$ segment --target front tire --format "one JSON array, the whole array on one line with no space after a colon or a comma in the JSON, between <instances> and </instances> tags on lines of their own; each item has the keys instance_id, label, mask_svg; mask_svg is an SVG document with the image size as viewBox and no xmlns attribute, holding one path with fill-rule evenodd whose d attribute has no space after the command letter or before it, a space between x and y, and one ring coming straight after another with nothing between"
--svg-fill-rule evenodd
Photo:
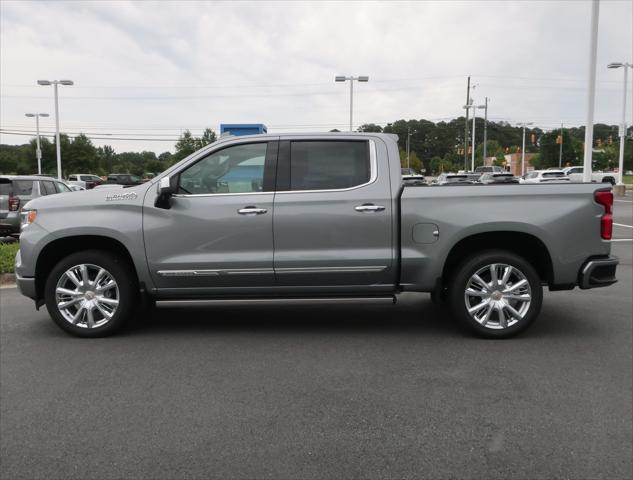
<instances>
[{"instance_id":1,"label":"front tire","mask_svg":"<svg viewBox=\"0 0 633 480\"><path fill-rule=\"evenodd\" d=\"M88 250L69 255L58 262L47 278L44 295L48 312L56 324L66 332L79 337L90 338L108 336L120 329L133 315L138 293L135 275L130 265L119 257L109 252L97 250Z\"/></svg>"},{"instance_id":2,"label":"front tire","mask_svg":"<svg viewBox=\"0 0 633 480\"><path fill-rule=\"evenodd\" d=\"M523 258L511 252L500 250L490 250L469 257L460 264L450 282L449 292L450 308L455 319L477 335L488 338L509 338L526 329L538 316L542 303L542 288L540 279L534 267Z\"/></svg>"}]
</instances>

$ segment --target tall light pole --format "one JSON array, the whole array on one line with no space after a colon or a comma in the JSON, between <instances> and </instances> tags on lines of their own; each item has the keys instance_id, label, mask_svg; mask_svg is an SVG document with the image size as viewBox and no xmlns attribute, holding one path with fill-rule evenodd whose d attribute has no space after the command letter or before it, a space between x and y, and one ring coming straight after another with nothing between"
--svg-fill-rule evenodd
<instances>
[{"instance_id":1,"label":"tall light pole","mask_svg":"<svg viewBox=\"0 0 633 480\"><path fill-rule=\"evenodd\" d=\"M466 110L473 109L473 123L472 130L471 151L472 155L471 156L471 171L474 172L475 166L474 167L475 159L475 137L476 115L476 109L482 109L486 107L483 105L476 105L472 104L463 106Z\"/></svg>"},{"instance_id":2,"label":"tall light pole","mask_svg":"<svg viewBox=\"0 0 633 480\"><path fill-rule=\"evenodd\" d=\"M585 134L583 173L583 182L591 183L592 165L593 137L593 124L595 104L596 63L597 57L598 30L599 18L599 0L592 0L591 21L590 27L591 33L591 38L589 52L588 84L587 101L587 116Z\"/></svg>"},{"instance_id":3,"label":"tall light pole","mask_svg":"<svg viewBox=\"0 0 633 480\"><path fill-rule=\"evenodd\" d=\"M407 164L407 168L410 168L410 138L412 133L417 133L417 131L415 130L411 131L410 127L407 127L407 141L406 146Z\"/></svg>"},{"instance_id":4,"label":"tall light pole","mask_svg":"<svg viewBox=\"0 0 633 480\"><path fill-rule=\"evenodd\" d=\"M612 69L623 68L624 72L624 82L622 106L622 115L619 133L620 138L618 179L617 184L619 185L623 185L624 156L624 146L627 132L626 117L627 86L628 68L633 68L633 64L617 62L608 64L608 68Z\"/></svg>"},{"instance_id":5,"label":"tall light pole","mask_svg":"<svg viewBox=\"0 0 633 480\"><path fill-rule=\"evenodd\" d=\"M50 85L54 86L55 114L56 128L56 146L57 168L57 173L58 179L62 180L61 155L60 141L59 120L58 95L58 85L72 85L75 83L71 80L55 80L51 81L47 80L38 80L36 84L46 86Z\"/></svg>"},{"instance_id":6,"label":"tall light pole","mask_svg":"<svg viewBox=\"0 0 633 480\"><path fill-rule=\"evenodd\" d=\"M484 136L483 157L483 163L485 166L485 161L487 157L487 123L488 101L488 97L485 97L484 109L485 113L484 122Z\"/></svg>"},{"instance_id":7,"label":"tall light pole","mask_svg":"<svg viewBox=\"0 0 633 480\"><path fill-rule=\"evenodd\" d=\"M559 169L562 168L562 158L563 138L563 123L561 123L560 137L559 150Z\"/></svg>"},{"instance_id":8,"label":"tall light pole","mask_svg":"<svg viewBox=\"0 0 633 480\"><path fill-rule=\"evenodd\" d=\"M369 78L368 76L360 76L356 77L352 76L346 77L348 76L335 76L335 82L339 82L350 81L350 131L353 131L353 85L354 81L363 82L368 82Z\"/></svg>"},{"instance_id":9,"label":"tall light pole","mask_svg":"<svg viewBox=\"0 0 633 480\"><path fill-rule=\"evenodd\" d=\"M26 113L25 116L28 117L35 117L36 121L36 156L38 168L38 173L40 176L42 172L41 169L41 151L40 144L39 121L39 117L49 117L49 114L45 113Z\"/></svg>"},{"instance_id":10,"label":"tall light pole","mask_svg":"<svg viewBox=\"0 0 633 480\"><path fill-rule=\"evenodd\" d=\"M534 125L533 124L533 122L522 122L524 123L520 123L516 126L522 127L522 143L521 160L521 164L522 176L525 175L525 132L526 126Z\"/></svg>"}]
</instances>

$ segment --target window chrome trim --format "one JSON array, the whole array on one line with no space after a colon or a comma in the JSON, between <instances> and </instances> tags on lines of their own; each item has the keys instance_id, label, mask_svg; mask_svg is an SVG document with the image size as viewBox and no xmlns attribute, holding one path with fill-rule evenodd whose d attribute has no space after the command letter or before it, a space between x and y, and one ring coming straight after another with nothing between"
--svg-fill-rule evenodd
<instances>
[{"instance_id":1,"label":"window chrome trim","mask_svg":"<svg viewBox=\"0 0 633 480\"><path fill-rule=\"evenodd\" d=\"M276 192L272 191L267 192L245 192L223 193L216 193L194 194L172 194L172 197L177 198L187 198L208 197L233 196L242 195L257 195L268 194L272 195Z\"/></svg>"},{"instance_id":2,"label":"window chrome trim","mask_svg":"<svg viewBox=\"0 0 633 480\"><path fill-rule=\"evenodd\" d=\"M377 173L377 155L376 144L373 139L368 139L369 145L370 169L370 178L368 182L351 187L340 189L331 189L309 190L291 190L275 191L276 194L303 193L313 193L336 192L342 192L351 191L368 186L376 182L378 176ZM313 141L329 141L325 139L316 139Z\"/></svg>"}]
</instances>

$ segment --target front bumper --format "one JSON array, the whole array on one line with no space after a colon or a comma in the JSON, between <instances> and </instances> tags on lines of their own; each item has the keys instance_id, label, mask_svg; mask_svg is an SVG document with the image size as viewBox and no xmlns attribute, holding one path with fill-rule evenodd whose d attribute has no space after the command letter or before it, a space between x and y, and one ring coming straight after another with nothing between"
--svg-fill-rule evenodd
<instances>
[{"instance_id":1,"label":"front bumper","mask_svg":"<svg viewBox=\"0 0 633 480\"><path fill-rule=\"evenodd\" d=\"M16 280L17 286L19 290L23 295L37 301L35 278L33 277L21 277L16 273Z\"/></svg>"},{"instance_id":2,"label":"front bumper","mask_svg":"<svg viewBox=\"0 0 633 480\"><path fill-rule=\"evenodd\" d=\"M580 271L578 279L578 284L581 289L586 289L610 286L618 281L615 276L617 264L620 263L616 257L606 257L604 258L597 258L589 259L583 266Z\"/></svg>"}]
</instances>

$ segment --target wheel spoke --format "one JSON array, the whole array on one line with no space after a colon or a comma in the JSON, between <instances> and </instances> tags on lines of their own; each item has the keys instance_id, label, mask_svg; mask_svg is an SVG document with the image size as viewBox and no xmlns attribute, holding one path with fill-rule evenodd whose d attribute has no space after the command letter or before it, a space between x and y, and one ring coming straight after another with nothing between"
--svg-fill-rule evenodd
<instances>
[{"instance_id":1,"label":"wheel spoke","mask_svg":"<svg viewBox=\"0 0 633 480\"><path fill-rule=\"evenodd\" d=\"M103 316L104 318L109 319L113 316L113 313L105 308L104 307L100 301L96 301L96 307Z\"/></svg>"},{"instance_id":2,"label":"wheel spoke","mask_svg":"<svg viewBox=\"0 0 633 480\"><path fill-rule=\"evenodd\" d=\"M83 286L90 286L90 282L87 265L83 264L80 266L80 270L82 278L82 282Z\"/></svg>"},{"instance_id":3,"label":"wheel spoke","mask_svg":"<svg viewBox=\"0 0 633 480\"><path fill-rule=\"evenodd\" d=\"M510 305L506 303L505 307L512 316L514 318L517 320L523 319L520 313Z\"/></svg>"},{"instance_id":4,"label":"wheel spoke","mask_svg":"<svg viewBox=\"0 0 633 480\"><path fill-rule=\"evenodd\" d=\"M504 294L507 293L514 292L521 287L528 285L528 281L525 279L523 279L509 287L505 288L503 292Z\"/></svg>"},{"instance_id":5,"label":"wheel spoke","mask_svg":"<svg viewBox=\"0 0 633 480\"><path fill-rule=\"evenodd\" d=\"M509 266L505 267L504 272L502 278L500 282L501 286L505 288L512 272L512 267Z\"/></svg>"},{"instance_id":6,"label":"wheel spoke","mask_svg":"<svg viewBox=\"0 0 633 480\"><path fill-rule=\"evenodd\" d=\"M489 304L487 309L485 313L481 319L479 321L482 326L486 326L487 323L490 317L493 310L494 310L493 305Z\"/></svg>"},{"instance_id":7,"label":"wheel spoke","mask_svg":"<svg viewBox=\"0 0 633 480\"><path fill-rule=\"evenodd\" d=\"M531 296L530 295L526 293L527 294L522 294L518 295L514 294L504 294L504 299L509 300L516 300L522 302L526 302L531 300Z\"/></svg>"},{"instance_id":8,"label":"wheel spoke","mask_svg":"<svg viewBox=\"0 0 633 480\"><path fill-rule=\"evenodd\" d=\"M83 301L84 299L81 297L77 297L65 302L58 303L58 308L61 309L65 309L71 306Z\"/></svg>"},{"instance_id":9,"label":"wheel spoke","mask_svg":"<svg viewBox=\"0 0 633 480\"><path fill-rule=\"evenodd\" d=\"M469 288L466 290L466 294L473 297L488 297L489 295L489 293L482 291L478 291L471 288Z\"/></svg>"},{"instance_id":10,"label":"wheel spoke","mask_svg":"<svg viewBox=\"0 0 633 480\"><path fill-rule=\"evenodd\" d=\"M73 317L72 318L72 323L76 325L81 319L85 310L85 307L82 305L77 311Z\"/></svg>"},{"instance_id":11,"label":"wheel spoke","mask_svg":"<svg viewBox=\"0 0 633 480\"><path fill-rule=\"evenodd\" d=\"M98 287L95 291L98 293L103 293L103 292L112 288L116 287L116 283L113 281L109 281L109 282L102 286Z\"/></svg>"},{"instance_id":12,"label":"wheel spoke","mask_svg":"<svg viewBox=\"0 0 633 480\"><path fill-rule=\"evenodd\" d=\"M503 305L498 307L497 306L497 310L499 318L499 325L503 328L507 328L508 324L507 325L507 320L504 312L504 308Z\"/></svg>"},{"instance_id":13,"label":"wheel spoke","mask_svg":"<svg viewBox=\"0 0 633 480\"><path fill-rule=\"evenodd\" d=\"M76 290L70 290L65 288L59 287L56 289L56 293L60 295L67 295L75 297L75 296L79 296L83 295L83 293Z\"/></svg>"},{"instance_id":14,"label":"wheel spoke","mask_svg":"<svg viewBox=\"0 0 633 480\"><path fill-rule=\"evenodd\" d=\"M497 266L496 264L492 264L489 268L491 277L491 283L493 290L498 285Z\"/></svg>"},{"instance_id":15,"label":"wheel spoke","mask_svg":"<svg viewBox=\"0 0 633 480\"><path fill-rule=\"evenodd\" d=\"M471 283L474 281L478 283L479 283L483 290L484 291L488 291L489 286L487 282L486 282L477 274L475 274L471 279Z\"/></svg>"},{"instance_id":16,"label":"wheel spoke","mask_svg":"<svg viewBox=\"0 0 633 480\"><path fill-rule=\"evenodd\" d=\"M94 328L94 321L93 308L88 308L86 309L87 317L87 324L88 328Z\"/></svg>"},{"instance_id":17,"label":"wheel spoke","mask_svg":"<svg viewBox=\"0 0 633 480\"><path fill-rule=\"evenodd\" d=\"M98 286L100 281L101 281L106 272L105 269L101 268L98 272L93 283L94 283L95 286Z\"/></svg>"},{"instance_id":18,"label":"wheel spoke","mask_svg":"<svg viewBox=\"0 0 633 480\"><path fill-rule=\"evenodd\" d=\"M73 270L68 270L65 274L66 277L71 280L71 282L75 284L76 287L81 287L82 283L81 282Z\"/></svg>"},{"instance_id":19,"label":"wheel spoke","mask_svg":"<svg viewBox=\"0 0 633 480\"><path fill-rule=\"evenodd\" d=\"M468 309L469 314L473 315L474 314L481 310L483 308L487 306L490 302L489 300L484 300L478 304Z\"/></svg>"},{"instance_id":20,"label":"wheel spoke","mask_svg":"<svg viewBox=\"0 0 633 480\"><path fill-rule=\"evenodd\" d=\"M100 303L113 306L115 307L118 306L119 302L118 300L104 297L100 297L96 300Z\"/></svg>"}]
</instances>

